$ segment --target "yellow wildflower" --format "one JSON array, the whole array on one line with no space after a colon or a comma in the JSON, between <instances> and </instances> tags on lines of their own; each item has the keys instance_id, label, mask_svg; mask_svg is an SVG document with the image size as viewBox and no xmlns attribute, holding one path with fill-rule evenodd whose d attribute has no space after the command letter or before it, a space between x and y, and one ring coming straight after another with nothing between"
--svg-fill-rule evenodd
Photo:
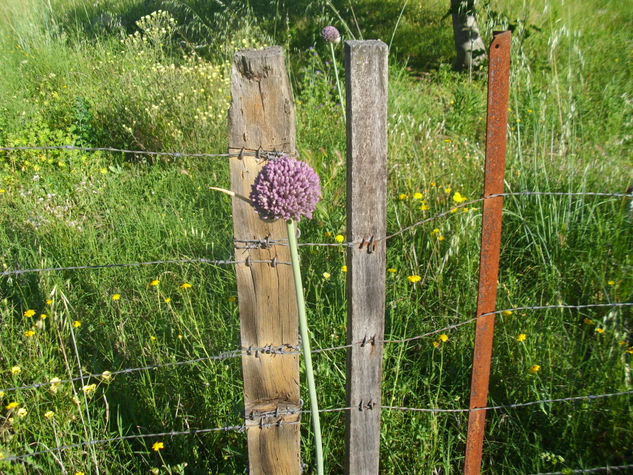
<instances>
[{"instance_id":1,"label":"yellow wildflower","mask_svg":"<svg viewBox=\"0 0 633 475\"><path fill-rule=\"evenodd\" d=\"M24 332L24 336L28 338L33 336L34 334L35 336L35 331L33 330L27 330Z\"/></svg>"},{"instance_id":2,"label":"yellow wildflower","mask_svg":"<svg viewBox=\"0 0 633 475\"><path fill-rule=\"evenodd\" d=\"M423 198L423 194L419 192L416 192L413 194L413 198L416 200L421 200Z\"/></svg>"},{"instance_id":3,"label":"yellow wildflower","mask_svg":"<svg viewBox=\"0 0 633 475\"><path fill-rule=\"evenodd\" d=\"M467 199L467 198L463 196L458 192L455 192L452 199L456 203L460 203L468 200Z\"/></svg>"},{"instance_id":4,"label":"yellow wildflower","mask_svg":"<svg viewBox=\"0 0 633 475\"><path fill-rule=\"evenodd\" d=\"M425 211L430 209L430 206L428 204L424 203L422 203L419 208L421 210Z\"/></svg>"},{"instance_id":5,"label":"yellow wildflower","mask_svg":"<svg viewBox=\"0 0 633 475\"><path fill-rule=\"evenodd\" d=\"M17 366L13 366L11 369L11 373L14 375L20 374L21 372L21 367Z\"/></svg>"},{"instance_id":6,"label":"yellow wildflower","mask_svg":"<svg viewBox=\"0 0 633 475\"><path fill-rule=\"evenodd\" d=\"M73 321L72 325L74 328L78 328L81 327L81 322L77 320Z\"/></svg>"},{"instance_id":7,"label":"yellow wildflower","mask_svg":"<svg viewBox=\"0 0 633 475\"><path fill-rule=\"evenodd\" d=\"M613 286L615 285L615 281L611 280L610 279L607 283L609 284L607 285Z\"/></svg>"},{"instance_id":8,"label":"yellow wildflower","mask_svg":"<svg viewBox=\"0 0 633 475\"><path fill-rule=\"evenodd\" d=\"M152 445L152 449L157 452L165 447L163 442L156 442Z\"/></svg>"},{"instance_id":9,"label":"yellow wildflower","mask_svg":"<svg viewBox=\"0 0 633 475\"><path fill-rule=\"evenodd\" d=\"M537 364L530 366L531 367L527 370L532 374L535 374L540 371L541 368L540 365L536 365Z\"/></svg>"},{"instance_id":10,"label":"yellow wildflower","mask_svg":"<svg viewBox=\"0 0 633 475\"><path fill-rule=\"evenodd\" d=\"M348 269L346 265L344 265L341 267L341 271L343 272L347 272L348 270Z\"/></svg>"},{"instance_id":11,"label":"yellow wildflower","mask_svg":"<svg viewBox=\"0 0 633 475\"><path fill-rule=\"evenodd\" d=\"M4 408L7 410L11 410L16 408L19 407L19 403L18 403L14 401L12 402L11 402Z\"/></svg>"},{"instance_id":12,"label":"yellow wildflower","mask_svg":"<svg viewBox=\"0 0 633 475\"><path fill-rule=\"evenodd\" d=\"M408 197L408 195L403 193L402 192L399 196L399 200L401 200L402 201L407 199Z\"/></svg>"},{"instance_id":13,"label":"yellow wildflower","mask_svg":"<svg viewBox=\"0 0 633 475\"><path fill-rule=\"evenodd\" d=\"M24 312L24 316L28 318L30 318L34 316L36 312L34 311L36 310L29 309L28 310Z\"/></svg>"},{"instance_id":14,"label":"yellow wildflower","mask_svg":"<svg viewBox=\"0 0 633 475\"><path fill-rule=\"evenodd\" d=\"M167 303L171 302L171 298L170 297L166 297L165 299L164 297L164 302Z\"/></svg>"},{"instance_id":15,"label":"yellow wildflower","mask_svg":"<svg viewBox=\"0 0 633 475\"><path fill-rule=\"evenodd\" d=\"M439 240L437 241L441 241L445 240L445 237L444 236L440 234L437 238Z\"/></svg>"},{"instance_id":16,"label":"yellow wildflower","mask_svg":"<svg viewBox=\"0 0 633 475\"><path fill-rule=\"evenodd\" d=\"M436 228L432 230L431 234L436 234L440 233L440 230L437 228Z\"/></svg>"},{"instance_id":17,"label":"yellow wildflower","mask_svg":"<svg viewBox=\"0 0 633 475\"><path fill-rule=\"evenodd\" d=\"M448 187L444 188L444 192L448 194L449 193L453 190L451 189L453 188Z\"/></svg>"},{"instance_id":18,"label":"yellow wildflower","mask_svg":"<svg viewBox=\"0 0 633 475\"><path fill-rule=\"evenodd\" d=\"M335 237L335 241L339 243L343 243L345 239L344 235L338 234Z\"/></svg>"},{"instance_id":19,"label":"yellow wildflower","mask_svg":"<svg viewBox=\"0 0 633 475\"><path fill-rule=\"evenodd\" d=\"M440 336L439 334L438 340L442 342L443 343L447 342L449 338L446 334L441 334Z\"/></svg>"},{"instance_id":20,"label":"yellow wildflower","mask_svg":"<svg viewBox=\"0 0 633 475\"><path fill-rule=\"evenodd\" d=\"M408 282L415 283L421 281L421 276L417 275L411 275L406 278L410 281Z\"/></svg>"},{"instance_id":21,"label":"yellow wildflower","mask_svg":"<svg viewBox=\"0 0 633 475\"><path fill-rule=\"evenodd\" d=\"M94 382L93 384L87 385L82 387L82 391L87 394L89 394L95 391L96 389L96 385Z\"/></svg>"},{"instance_id":22,"label":"yellow wildflower","mask_svg":"<svg viewBox=\"0 0 633 475\"><path fill-rule=\"evenodd\" d=\"M111 377L111 372L106 370L106 371L103 372L102 375L101 374L103 380L107 382L108 381L110 381Z\"/></svg>"},{"instance_id":23,"label":"yellow wildflower","mask_svg":"<svg viewBox=\"0 0 633 475\"><path fill-rule=\"evenodd\" d=\"M181 284L180 288L185 289L191 288L192 287L190 283L184 282L186 283Z\"/></svg>"},{"instance_id":24,"label":"yellow wildflower","mask_svg":"<svg viewBox=\"0 0 633 475\"><path fill-rule=\"evenodd\" d=\"M502 313L503 316L510 316L514 313L512 311L508 310L504 310Z\"/></svg>"},{"instance_id":25,"label":"yellow wildflower","mask_svg":"<svg viewBox=\"0 0 633 475\"><path fill-rule=\"evenodd\" d=\"M325 272L322 274L324 279L326 280L330 279L331 275L330 273L326 272Z\"/></svg>"},{"instance_id":26,"label":"yellow wildflower","mask_svg":"<svg viewBox=\"0 0 633 475\"><path fill-rule=\"evenodd\" d=\"M40 313L40 318L42 319L46 319L48 317L47 314L43 313L41 315Z\"/></svg>"},{"instance_id":27,"label":"yellow wildflower","mask_svg":"<svg viewBox=\"0 0 633 475\"><path fill-rule=\"evenodd\" d=\"M237 297L233 296L232 296L227 299L229 303L233 303L233 302L237 301Z\"/></svg>"},{"instance_id":28,"label":"yellow wildflower","mask_svg":"<svg viewBox=\"0 0 633 475\"><path fill-rule=\"evenodd\" d=\"M47 299L46 302L47 305L51 305L53 302L53 300L51 299Z\"/></svg>"},{"instance_id":29,"label":"yellow wildflower","mask_svg":"<svg viewBox=\"0 0 633 475\"><path fill-rule=\"evenodd\" d=\"M56 377L54 377L50 380L51 386L50 385L50 390L52 393L56 393L57 391L57 389L61 381L60 378Z\"/></svg>"},{"instance_id":30,"label":"yellow wildflower","mask_svg":"<svg viewBox=\"0 0 633 475\"><path fill-rule=\"evenodd\" d=\"M521 342L525 341L527 337L526 334L522 333L516 336L518 337L515 338L517 342Z\"/></svg>"},{"instance_id":31,"label":"yellow wildflower","mask_svg":"<svg viewBox=\"0 0 633 475\"><path fill-rule=\"evenodd\" d=\"M44 417L47 419L51 419L55 415L54 411L50 410L44 413Z\"/></svg>"},{"instance_id":32,"label":"yellow wildflower","mask_svg":"<svg viewBox=\"0 0 633 475\"><path fill-rule=\"evenodd\" d=\"M28 414L28 413L27 409L23 408L19 408L17 412L18 417L23 418Z\"/></svg>"},{"instance_id":33,"label":"yellow wildflower","mask_svg":"<svg viewBox=\"0 0 633 475\"><path fill-rule=\"evenodd\" d=\"M149 285L152 286L158 286L160 282L160 280L152 280Z\"/></svg>"},{"instance_id":34,"label":"yellow wildflower","mask_svg":"<svg viewBox=\"0 0 633 475\"><path fill-rule=\"evenodd\" d=\"M433 341L433 343L432 343L435 348L436 348L440 346L440 342L438 341Z\"/></svg>"},{"instance_id":35,"label":"yellow wildflower","mask_svg":"<svg viewBox=\"0 0 633 475\"><path fill-rule=\"evenodd\" d=\"M587 318L586 318L582 321L587 325L593 325L594 323L591 319Z\"/></svg>"},{"instance_id":36,"label":"yellow wildflower","mask_svg":"<svg viewBox=\"0 0 633 475\"><path fill-rule=\"evenodd\" d=\"M397 269L393 268L388 268L387 271L388 272L393 274L397 272Z\"/></svg>"},{"instance_id":37,"label":"yellow wildflower","mask_svg":"<svg viewBox=\"0 0 633 475\"><path fill-rule=\"evenodd\" d=\"M604 329L599 327L596 327L595 330L595 332L600 334L603 333L604 333Z\"/></svg>"},{"instance_id":38,"label":"yellow wildflower","mask_svg":"<svg viewBox=\"0 0 633 475\"><path fill-rule=\"evenodd\" d=\"M113 301L116 301L120 299L121 297L121 295L119 294L113 294L111 298L112 298Z\"/></svg>"}]
</instances>

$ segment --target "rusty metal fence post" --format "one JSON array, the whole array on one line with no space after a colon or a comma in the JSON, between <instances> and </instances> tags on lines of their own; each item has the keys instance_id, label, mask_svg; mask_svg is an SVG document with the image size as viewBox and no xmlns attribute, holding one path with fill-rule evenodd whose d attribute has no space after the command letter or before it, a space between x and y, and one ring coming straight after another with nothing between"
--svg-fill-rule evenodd
<instances>
[{"instance_id":1,"label":"rusty metal fence post","mask_svg":"<svg viewBox=\"0 0 633 475\"><path fill-rule=\"evenodd\" d=\"M499 196L484 200L483 208L478 299L476 314L477 317L470 396L468 428L464 470L465 475L476 475L480 473L481 467L486 410L477 410L487 405L494 325L494 311L496 307L496 299L500 249L503 197ZM495 32L490 48L488 82L488 101L484 187L484 198L504 192L505 163L511 39L511 32Z\"/></svg>"}]
</instances>

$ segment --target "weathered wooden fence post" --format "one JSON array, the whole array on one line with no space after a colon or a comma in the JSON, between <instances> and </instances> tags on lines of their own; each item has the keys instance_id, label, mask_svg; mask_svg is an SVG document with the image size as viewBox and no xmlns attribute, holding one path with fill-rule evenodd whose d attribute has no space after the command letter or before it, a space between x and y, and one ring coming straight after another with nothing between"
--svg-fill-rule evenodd
<instances>
[{"instance_id":1,"label":"weathered wooden fence post","mask_svg":"<svg viewBox=\"0 0 633 475\"><path fill-rule=\"evenodd\" d=\"M503 196L486 199L483 204L478 300L476 314L477 318L473 360L467 441L464 471L465 475L476 475L480 473L482 456L486 410L475 410L487 406L488 393L494 326L496 302L497 284L499 266ZM486 148L484 183L484 198L503 192L505 166L511 35L510 31L495 33L490 48L488 83L488 102Z\"/></svg>"},{"instance_id":2,"label":"weathered wooden fence post","mask_svg":"<svg viewBox=\"0 0 633 475\"><path fill-rule=\"evenodd\" d=\"M235 255L236 261L247 261L236 266L241 332L241 345L245 353L242 358L245 412L250 474L300 474L300 410L298 336L298 321L296 300L291 265L288 247L259 245L254 240L287 240L286 224L282 221L267 223L262 221L248 203L233 197ZM281 47L272 47L261 50L245 50L235 54L232 67L231 82L232 101L229 113L229 153L242 153L241 157L230 158L231 188L235 193L247 197L257 174L266 161L262 152L279 151L296 154L295 108Z\"/></svg>"},{"instance_id":3,"label":"weathered wooden fence post","mask_svg":"<svg viewBox=\"0 0 633 475\"><path fill-rule=\"evenodd\" d=\"M347 250L347 342L352 345L347 352L347 405L352 408L346 415L346 473L367 475L378 474L379 466L382 363L384 331L386 254L387 112L388 76L387 45L381 41L345 41L345 50L347 110L347 241L358 243Z\"/></svg>"}]
</instances>

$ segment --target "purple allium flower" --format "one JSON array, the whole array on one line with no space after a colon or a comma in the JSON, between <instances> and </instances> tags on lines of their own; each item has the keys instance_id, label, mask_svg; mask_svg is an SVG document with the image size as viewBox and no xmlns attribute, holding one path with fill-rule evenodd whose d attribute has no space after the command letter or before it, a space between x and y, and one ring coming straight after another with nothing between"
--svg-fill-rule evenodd
<instances>
[{"instance_id":1,"label":"purple allium flower","mask_svg":"<svg viewBox=\"0 0 633 475\"><path fill-rule=\"evenodd\" d=\"M302 215L310 219L318 201L321 195L320 179L313 169L305 163L287 156L283 156L268 162L260 171L253 184L249 198L254 208L262 219L269 220L282 219L287 220L291 219L299 221Z\"/></svg>"},{"instance_id":2,"label":"purple allium flower","mask_svg":"<svg viewBox=\"0 0 633 475\"><path fill-rule=\"evenodd\" d=\"M321 37L327 42L333 43L337 43L340 42L340 34L338 30L333 26L327 26L322 30L321 35Z\"/></svg>"}]
</instances>

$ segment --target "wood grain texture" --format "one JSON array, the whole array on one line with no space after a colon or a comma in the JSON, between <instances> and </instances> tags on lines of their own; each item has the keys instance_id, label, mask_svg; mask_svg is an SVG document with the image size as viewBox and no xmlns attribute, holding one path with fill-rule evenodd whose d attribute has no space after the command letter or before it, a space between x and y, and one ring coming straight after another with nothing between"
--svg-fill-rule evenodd
<instances>
[{"instance_id":1,"label":"wood grain texture","mask_svg":"<svg viewBox=\"0 0 633 475\"><path fill-rule=\"evenodd\" d=\"M253 352L242 357L245 412L248 428L249 472L253 474L300 474L300 414L283 414L276 416L260 417L260 413L300 411L299 374L299 354L265 354ZM232 66L231 85L232 102L229 112L229 152L238 152L242 149L296 153L295 110L281 47L236 52ZM242 348L289 345L298 345L298 316L291 266L254 263L236 265ZM287 239L285 222L281 221L270 223L262 221L249 204L237 198L233 198L234 237L238 240L251 240L269 237L274 240ZM266 161L254 157L230 158L231 190L248 198L253 182ZM276 257L280 262L290 262L290 254L287 246L274 246L267 249L235 249L235 260L271 260Z\"/></svg>"},{"instance_id":2,"label":"wood grain texture","mask_svg":"<svg viewBox=\"0 0 633 475\"><path fill-rule=\"evenodd\" d=\"M353 408L346 416L346 473L367 475L377 474L379 469L381 387L385 305L386 235L387 127L388 48L382 41L346 41L345 48L347 110L347 240L366 243L348 248L347 261L348 268L347 279L347 343L356 343L365 340L365 344L352 346L347 353L347 405Z\"/></svg>"}]
</instances>

